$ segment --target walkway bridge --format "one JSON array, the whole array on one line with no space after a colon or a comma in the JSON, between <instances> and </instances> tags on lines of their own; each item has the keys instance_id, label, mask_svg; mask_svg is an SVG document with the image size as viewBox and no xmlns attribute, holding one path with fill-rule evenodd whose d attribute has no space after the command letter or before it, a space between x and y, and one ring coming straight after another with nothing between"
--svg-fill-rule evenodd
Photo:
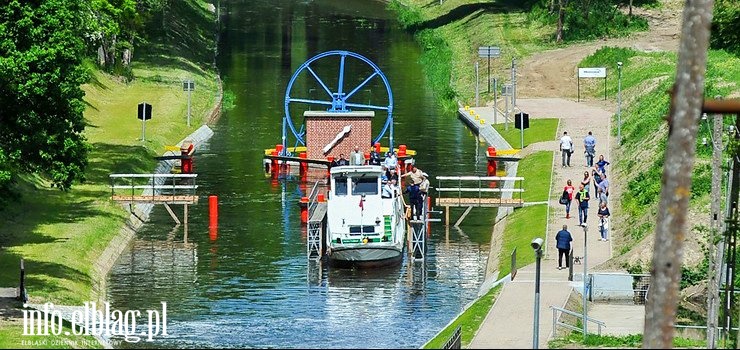
<instances>
[{"instance_id":1,"label":"walkway bridge","mask_svg":"<svg viewBox=\"0 0 740 350\"><path fill-rule=\"evenodd\" d=\"M523 190L524 177L476 176L438 176L439 187L435 188L438 194L435 200L435 206L441 206L445 208L445 223L449 226L449 207L464 207L468 208L454 226L458 226L473 207L524 207Z\"/></svg>"}]
</instances>

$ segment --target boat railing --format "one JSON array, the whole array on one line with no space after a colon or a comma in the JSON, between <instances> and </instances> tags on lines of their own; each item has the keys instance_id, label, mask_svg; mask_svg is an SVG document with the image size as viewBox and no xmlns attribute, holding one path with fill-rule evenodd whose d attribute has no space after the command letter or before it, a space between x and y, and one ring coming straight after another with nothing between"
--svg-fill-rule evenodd
<instances>
[{"instance_id":1,"label":"boat railing","mask_svg":"<svg viewBox=\"0 0 740 350\"><path fill-rule=\"evenodd\" d=\"M308 212L312 214L315 210L317 205L318 205L318 201L317 199L319 192L319 184L321 184L317 181L314 185L309 193L309 203Z\"/></svg>"}]
</instances>

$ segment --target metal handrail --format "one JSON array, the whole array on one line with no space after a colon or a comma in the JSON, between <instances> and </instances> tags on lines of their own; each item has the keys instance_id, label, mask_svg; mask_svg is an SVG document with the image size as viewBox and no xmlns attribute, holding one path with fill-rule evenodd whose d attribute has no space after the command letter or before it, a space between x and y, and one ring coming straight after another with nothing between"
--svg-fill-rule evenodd
<instances>
[{"instance_id":1,"label":"metal handrail","mask_svg":"<svg viewBox=\"0 0 740 350\"><path fill-rule=\"evenodd\" d=\"M109 177L112 178L196 178L198 174L110 174Z\"/></svg>"},{"instance_id":2,"label":"metal handrail","mask_svg":"<svg viewBox=\"0 0 740 350\"><path fill-rule=\"evenodd\" d=\"M553 311L553 334L555 334L557 330L557 326L561 326L568 329L576 331L583 332L583 329L580 327L576 327L566 323L558 321L557 312L563 313L583 319L583 314L575 312L562 308L554 306L549 306ZM586 320L596 324L598 329L598 335L601 335L601 328L607 325L603 322L586 316Z\"/></svg>"},{"instance_id":3,"label":"metal handrail","mask_svg":"<svg viewBox=\"0 0 740 350\"><path fill-rule=\"evenodd\" d=\"M312 188L311 192L310 192L308 197L309 199L309 205L308 209L309 217L310 218L315 209L318 204L317 198L318 194L318 188L319 182L316 182Z\"/></svg>"},{"instance_id":4,"label":"metal handrail","mask_svg":"<svg viewBox=\"0 0 740 350\"><path fill-rule=\"evenodd\" d=\"M448 180L471 181L520 181L524 180L524 177L510 177L488 176L436 176L435 178L438 180Z\"/></svg>"}]
</instances>

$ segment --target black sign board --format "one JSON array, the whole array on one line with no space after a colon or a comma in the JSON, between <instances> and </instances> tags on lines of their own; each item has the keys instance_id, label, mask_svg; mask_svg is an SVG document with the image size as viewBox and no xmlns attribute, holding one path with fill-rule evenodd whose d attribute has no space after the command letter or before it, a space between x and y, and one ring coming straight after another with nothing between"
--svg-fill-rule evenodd
<instances>
[{"instance_id":1,"label":"black sign board","mask_svg":"<svg viewBox=\"0 0 740 350\"><path fill-rule=\"evenodd\" d=\"M515 119L515 128L518 129L528 129L529 127L529 114L527 113L521 112L516 114Z\"/></svg>"},{"instance_id":2,"label":"black sign board","mask_svg":"<svg viewBox=\"0 0 740 350\"><path fill-rule=\"evenodd\" d=\"M147 103L143 102L138 105L138 119L143 120L148 120L152 118L152 106Z\"/></svg>"}]
</instances>

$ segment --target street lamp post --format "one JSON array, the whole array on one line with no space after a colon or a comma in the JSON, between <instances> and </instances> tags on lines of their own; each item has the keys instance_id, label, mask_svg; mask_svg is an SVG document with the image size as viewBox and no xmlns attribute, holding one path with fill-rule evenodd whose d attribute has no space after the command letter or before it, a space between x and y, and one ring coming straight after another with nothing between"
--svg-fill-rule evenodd
<instances>
[{"instance_id":1,"label":"street lamp post","mask_svg":"<svg viewBox=\"0 0 740 350\"><path fill-rule=\"evenodd\" d=\"M535 250L536 260L535 292L534 307L533 335L533 349L538 349L539 337L539 320L540 298L540 283L542 248L543 242L544 242L542 238L535 238L531 243L532 248Z\"/></svg>"},{"instance_id":2,"label":"street lamp post","mask_svg":"<svg viewBox=\"0 0 740 350\"><path fill-rule=\"evenodd\" d=\"M618 84L617 105L618 127L618 142L621 143L621 128L622 124L621 119L621 71L623 63L620 61L621 62L617 62L618 72Z\"/></svg>"},{"instance_id":3,"label":"street lamp post","mask_svg":"<svg viewBox=\"0 0 740 350\"><path fill-rule=\"evenodd\" d=\"M587 285L587 239L588 235L587 224L584 222L582 226L584 230L584 249L583 264L584 268L583 279L583 289L582 294L583 298L583 322L582 320L584 343L586 339L587 333L587 299L586 295Z\"/></svg>"}]
</instances>

